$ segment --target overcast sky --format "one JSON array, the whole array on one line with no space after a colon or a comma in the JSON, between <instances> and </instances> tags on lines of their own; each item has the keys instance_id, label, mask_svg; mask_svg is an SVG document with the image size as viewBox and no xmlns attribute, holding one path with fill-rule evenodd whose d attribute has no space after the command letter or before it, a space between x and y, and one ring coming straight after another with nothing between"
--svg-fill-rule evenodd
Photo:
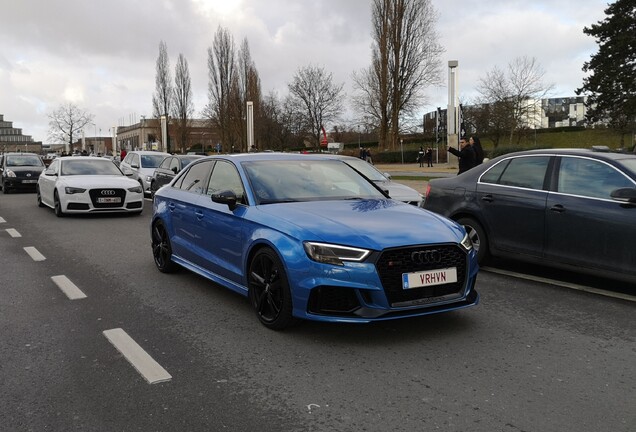
<instances>
[{"instance_id":1,"label":"overcast sky","mask_svg":"<svg viewBox=\"0 0 636 432\"><path fill-rule=\"evenodd\" d=\"M33 0L0 0L0 114L37 141L48 142L48 114L64 102L72 102L95 115L95 123L85 134L110 136L109 128L138 121L142 115L151 116L159 41L166 41L173 78L177 56L182 52L189 63L197 118L207 101L207 53L219 24L230 31L238 48L246 37L261 80L263 94L276 91L281 96L287 94L287 86L300 66L316 65L333 74L335 83L344 83L347 94L351 94L351 74L370 65L370 0ZM438 14L439 41L446 51L441 58L444 84L447 77L447 60L459 60L459 93L462 100L469 102L475 98L478 79L497 66L503 68L517 56L535 57L546 72L545 82L554 84L554 96L571 96L582 83L582 64L598 49L594 39L583 34L583 28L604 19L608 0L431 0ZM422 113L447 104L447 89L428 88L428 105L422 107Z\"/></svg>"}]
</instances>

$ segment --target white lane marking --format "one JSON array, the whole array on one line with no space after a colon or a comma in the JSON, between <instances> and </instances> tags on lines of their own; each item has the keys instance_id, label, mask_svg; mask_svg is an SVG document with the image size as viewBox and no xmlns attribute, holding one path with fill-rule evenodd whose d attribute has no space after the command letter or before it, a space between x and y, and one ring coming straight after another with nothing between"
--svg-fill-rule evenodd
<instances>
[{"instance_id":1,"label":"white lane marking","mask_svg":"<svg viewBox=\"0 0 636 432\"><path fill-rule=\"evenodd\" d=\"M46 258L34 247L24 247L23 249L25 250L34 261L44 261Z\"/></svg>"},{"instance_id":2,"label":"white lane marking","mask_svg":"<svg viewBox=\"0 0 636 432\"><path fill-rule=\"evenodd\" d=\"M145 351L121 328L102 331L104 335L113 345L145 379L150 384L168 381L172 378L170 374Z\"/></svg>"},{"instance_id":3,"label":"white lane marking","mask_svg":"<svg viewBox=\"0 0 636 432\"><path fill-rule=\"evenodd\" d=\"M609 291L561 281L535 276L518 273L490 267L480 267L480 270L491 272L533 281L550 284L576 290L600 295L613 298L634 302L636 302L636 296L632 296L627 294Z\"/></svg>"},{"instance_id":4,"label":"white lane marking","mask_svg":"<svg viewBox=\"0 0 636 432\"><path fill-rule=\"evenodd\" d=\"M4 223L7 221L1 217L0 218L0 223Z\"/></svg>"},{"instance_id":5,"label":"white lane marking","mask_svg":"<svg viewBox=\"0 0 636 432\"><path fill-rule=\"evenodd\" d=\"M66 296L71 300L81 299L88 297L69 279L63 275L59 275L57 276L52 276L51 279Z\"/></svg>"},{"instance_id":6,"label":"white lane marking","mask_svg":"<svg viewBox=\"0 0 636 432\"><path fill-rule=\"evenodd\" d=\"M6 231L11 237L16 238L21 237L21 235L16 229L10 228L11 229L6 229Z\"/></svg>"}]
</instances>

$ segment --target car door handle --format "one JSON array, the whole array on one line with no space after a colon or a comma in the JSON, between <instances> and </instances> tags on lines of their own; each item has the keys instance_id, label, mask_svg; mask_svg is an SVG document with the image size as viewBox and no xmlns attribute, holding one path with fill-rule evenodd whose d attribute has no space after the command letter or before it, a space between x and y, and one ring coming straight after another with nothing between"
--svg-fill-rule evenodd
<instances>
[{"instance_id":1,"label":"car door handle","mask_svg":"<svg viewBox=\"0 0 636 432\"><path fill-rule=\"evenodd\" d=\"M556 204L549 209L554 212L561 213L565 212L566 210L564 206L560 204Z\"/></svg>"},{"instance_id":2,"label":"car door handle","mask_svg":"<svg viewBox=\"0 0 636 432\"><path fill-rule=\"evenodd\" d=\"M493 201L493 196L489 194L488 195L484 195L481 199L482 201L491 202Z\"/></svg>"},{"instance_id":3,"label":"car door handle","mask_svg":"<svg viewBox=\"0 0 636 432\"><path fill-rule=\"evenodd\" d=\"M204 213L201 211L195 211L195 214L198 220L200 220L204 217Z\"/></svg>"},{"instance_id":4,"label":"car door handle","mask_svg":"<svg viewBox=\"0 0 636 432\"><path fill-rule=\"evenodd\" d=\"M170 211L174 211L175 207L176 207L174 203L170 203L169 205L168 203L168 207Z\"/></svg>"}]
</instances>

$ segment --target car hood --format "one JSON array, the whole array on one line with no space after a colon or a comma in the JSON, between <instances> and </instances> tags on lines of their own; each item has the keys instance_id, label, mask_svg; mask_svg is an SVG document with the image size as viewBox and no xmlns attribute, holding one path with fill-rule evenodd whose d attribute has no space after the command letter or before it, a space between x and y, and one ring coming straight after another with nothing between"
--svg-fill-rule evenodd
<instances>
[{"instance_id":1,"label":"car hood","mask_svg":"<svg viewBox=\"0 0 636 432\"><path fill-rule=\"evenodd\" d=\"M414 189L405 185L398 183L390 181L375 181L376 185L383 190L388 191L389 196L393 199L404 202L413 202L418 203L422 200L422 196Z\"/></svg>"},{"instance_id":2,"label":"car hood","mask_svg":"<svg viewBox=\"0 0 636 432\"><path fill-rule=\"evenodd\" d=\"M129 188L139 186L138 182L127 177L112 175L114 176L79 175L75 176L63 176L58 178L57 183L59 185L75 187L87 189L100 188Z\"/></svg>"},{"instance_id":3,"label":"car hood","mask_svg":"<svg viewBox=\"0 0 636 432\"><path fill-rule=\"evenodd\" d=\"M257 208L270 217L268 222L269 226L276 226L302 240L311 240L359 247L376 250L399 246L435 243L456 243L462 240L464 233L463 228L448 219L414 206L393 200L383 199L367 200L320 201L262 205Z\"/></svg>"},{"instance_id":4,"label":"car hood","mask_svg":"<svg viewBox=\"0 0 636 432\"><path fill-rule=\"evenodd\" d=\"M15 172L13 173L29 173L27 172L35 173L39 173L45 169L45 167L43 166L9 166L5 169Z\"/></svg>"}]
</instances>

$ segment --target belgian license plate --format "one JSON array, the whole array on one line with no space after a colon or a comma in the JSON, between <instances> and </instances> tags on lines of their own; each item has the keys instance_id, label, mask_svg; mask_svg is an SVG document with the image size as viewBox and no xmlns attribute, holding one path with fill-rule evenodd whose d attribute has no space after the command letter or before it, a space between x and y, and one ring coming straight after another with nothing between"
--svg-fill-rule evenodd
<instances>
[{"instance_id":1,"label":"belgian license plate","mask_svg":"<svg viewBox=\"0 0 636 432\"><path fill-rule=\"evenodd\" d=\"M457 269L454 267L450 268L438 269L420 272L404 273L402 274L403 284L403 289L410 289L444 284L457 282Z\"/></svg>"},{"instance_id":2,"label":"belgian license plate","mask_svg":"<svg viewBox=\"0 0 636 432\"><path fill-rule=\"evenodd\" d=\"M32 184L37 183L38 180L23 180L23 183L28 184Z\"/></svg>"},{"instance_id":3,"label":"belgian license plate","mask_svg":"<svg viewBox=\"0 0 636 432\"><path fill-rule=\"evenodd\" d=\"M119 197L99 197L96 202L104 204L107 203L121 203L121 198Z\"/></svg>"}]
</instances>

